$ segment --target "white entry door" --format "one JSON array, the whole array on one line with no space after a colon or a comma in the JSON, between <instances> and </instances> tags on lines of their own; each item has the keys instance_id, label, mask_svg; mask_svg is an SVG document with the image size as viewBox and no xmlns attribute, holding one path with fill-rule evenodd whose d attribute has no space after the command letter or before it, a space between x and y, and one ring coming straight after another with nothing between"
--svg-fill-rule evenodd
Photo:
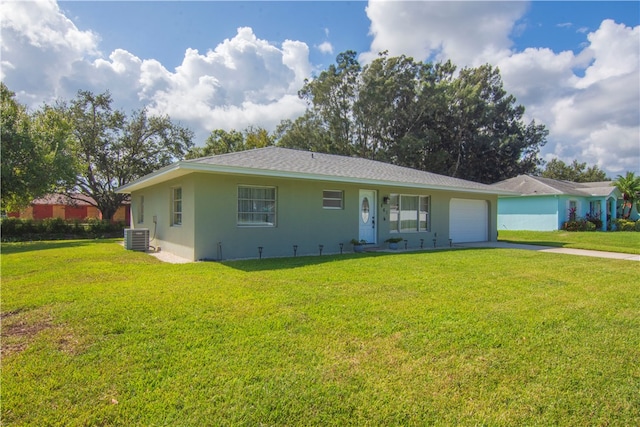
<instances>
[{"instance_id":1,"label":"white entry door","mask_svg":"<svg viewBox=\"0 0 640 427\"><path fill-rule=\"evenodd\" d=\"M359 218L359 240L363 240L369 243L376 243L376 235L377 237L376 228L376 192L371 190L360 190L359 195L359 210L358 214Z\"/></svg>"}]
</instances>

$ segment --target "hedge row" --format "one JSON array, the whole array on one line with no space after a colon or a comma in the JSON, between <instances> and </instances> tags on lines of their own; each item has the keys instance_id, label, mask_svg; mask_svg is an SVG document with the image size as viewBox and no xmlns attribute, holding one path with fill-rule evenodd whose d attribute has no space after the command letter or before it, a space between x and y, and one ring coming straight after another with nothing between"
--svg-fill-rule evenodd
<instances>
[{"instance_id":1,"label":"hedge row","mask_svg":"<svg viewBox=\"0 0 640 427\"><path fill-rule=\"evenodd\" d=\"M6 218L1 220L0 227L2 241L40 240L45 240L65 238L85 238L108 237L119 237L123 236L123 231L126 226L123 222L113 222L91 218L83 221L77 220L66 220L59 218L50 218L42 220L37 220L14 218Z\"/></svg>"},{"instance_id":2,"label":"hedge row","mask_svg":"<svg viewBox=\"0 0 640 427\"><path fill-rule=\"evenodd\" d=\"M593 231L600 230L603 223L589 219L577 218L577 219L565 222L562 226L562 229L566 231ZM636 221L621 219L617 219L614 221L615 227L615 231L636 231L640 232L640 220Z\"/></svg>"}]
</instances>

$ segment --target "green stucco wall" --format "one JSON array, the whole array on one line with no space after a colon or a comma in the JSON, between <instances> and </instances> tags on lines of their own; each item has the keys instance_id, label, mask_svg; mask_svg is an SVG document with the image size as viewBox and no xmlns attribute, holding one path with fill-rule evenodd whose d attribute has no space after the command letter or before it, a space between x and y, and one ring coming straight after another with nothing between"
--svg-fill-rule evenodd
<instances>
[{"instance_id":1,"label":"green stucco wall","mask_svg":"<svg viewBox=\"0 0 640 427\"><path fill-rule=\"evenodd\" d=\"M345 253L353 250L349 240L358 237L359 189L377 191L377 246L386 248L385 240L390 237L401 237L407 240L408 248L419 249L422 238L424 247L432 247L435 234L438 247L448 246L449 220L449 205L452 197L486 200L489 206L488 240L495 240L497 235L497 196L460 192L450 192L421 189L350 184L334 182L202 173L194 173L179 179L132 193L132 212L136 212L140 194L144 196L145 222L137 225L135 216L131 221L135 228L146 227L154 234L153 216L157 215L156 241L151 244L191 260L254 258L259 256L258 247L262 247L262 257L294 256L293 245L297 245L297 255L319 255L319 245L323 245L323 254L340 253L340 242ZM273 227L241 227L237 225L237 191L239 185L277 187L277 225ZM429 232L389 233L389 206L384 204L384 198L392 193L431 196ZM171 189L175 186L183 186L183 224L179 227L170 227ZM322 190L344 190L344 208L338 210L322 208Z\"/></svg>"}]
</instances>

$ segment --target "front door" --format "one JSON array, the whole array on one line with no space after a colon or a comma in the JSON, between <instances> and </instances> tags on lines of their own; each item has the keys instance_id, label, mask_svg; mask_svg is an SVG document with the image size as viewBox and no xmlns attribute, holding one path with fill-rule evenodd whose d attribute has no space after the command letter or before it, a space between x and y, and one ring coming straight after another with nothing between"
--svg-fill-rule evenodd
<instances>
[{"instance_id":1,"label":"front door","mask_svg":"<svg viewBox=\"0 0 640 427\"><path fill-rule=\"evenodd\" d=\"M360 190L359 195L359 241L363 240L367 243L376 243L376 192L371 190Z\"/></svg>"}]
</instances>

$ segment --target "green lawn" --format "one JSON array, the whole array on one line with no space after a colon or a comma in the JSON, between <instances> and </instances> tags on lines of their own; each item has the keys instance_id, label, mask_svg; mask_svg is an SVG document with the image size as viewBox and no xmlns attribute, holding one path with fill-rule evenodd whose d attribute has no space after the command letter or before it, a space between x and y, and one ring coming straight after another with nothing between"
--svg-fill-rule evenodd
<instances>
[{"instance_id":1,"label":"green lawn","mask_svg":"<svg viewBox=\"0 0 640 427\"><path fill-rule=\"evenodd\" d=\"M560 247L579 249L595 250L636 254L640 254L640 232L577 232L555 231L544 232L536 231L516 231L500 230L497 238L502 241Z\"/></svg>"},{"instance_id":2,"label":"green lawn","mask_svg":"<svg viewBox=\"0 0 640 427\"><path fill-rule=\"evenodd\" d=\"M469 249L390 254L356 254L216 263L164 264L145 254L126 251L113 240L2 244L2 425L373 425L639 425L640 413L640 265L634 262L505 249Z\"/></svg>"}]
</instances>

